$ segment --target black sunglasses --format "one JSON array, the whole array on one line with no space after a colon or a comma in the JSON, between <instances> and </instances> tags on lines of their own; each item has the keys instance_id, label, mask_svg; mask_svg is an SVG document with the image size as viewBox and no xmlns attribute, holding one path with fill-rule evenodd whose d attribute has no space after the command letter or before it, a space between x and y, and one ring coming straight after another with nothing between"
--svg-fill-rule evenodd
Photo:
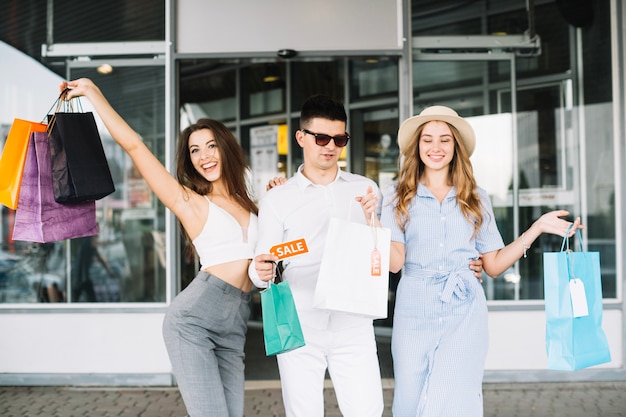
<instances>
[{"instance_id":1,"label":"black sunglasses","mask_svg":"<svg viewBox=\"0 0 626 417\"><path fill-rule=\"evenodd\" d=\"M315 137L315 143L320 146L325 146L329 143L332 138L336 147L342 147L346 146L350 138L350 136L346 131L345 135L332 136L325 134L318 133L314 133L306 129L301 129L305 134L309 134Z\"/></svg>"}]
</instances>

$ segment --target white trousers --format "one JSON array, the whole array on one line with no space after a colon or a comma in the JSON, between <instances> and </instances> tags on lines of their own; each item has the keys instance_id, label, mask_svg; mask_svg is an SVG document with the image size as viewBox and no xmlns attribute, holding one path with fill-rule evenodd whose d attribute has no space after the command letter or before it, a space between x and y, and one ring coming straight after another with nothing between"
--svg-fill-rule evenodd
<instances>
[{"instance_id":1,"label":"white trousers","mask_svg":"<svg viewBox=\"0 0 626 417\"><path fill-rule=\"evenodd\" d=\"M327 368L333 384L340 411L344 417L381 417L384 407L379 364L372 320L358 317L338 317L332 314L327 329L318 329L302 325L306 346L277 356L282 388L286 417L324 417L324 381Z\"/></svg>"}]
</instances>

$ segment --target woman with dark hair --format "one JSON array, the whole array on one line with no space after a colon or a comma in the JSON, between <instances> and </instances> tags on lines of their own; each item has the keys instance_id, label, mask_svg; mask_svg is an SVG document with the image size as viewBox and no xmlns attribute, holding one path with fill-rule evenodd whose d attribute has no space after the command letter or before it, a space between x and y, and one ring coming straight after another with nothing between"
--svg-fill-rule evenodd
<instances>
[{"instance_id":1,"label":"woman with dark hair","mask_svg":"<svg viewBox=\"0 0 626 417\"><path fill-rule=\"evenodd\" d=\"M165 206L175 214L199 256L201 269L188 287L175 298L165 316L163 328L164 338L175 376L189 415L193 417L221 416L228 417L243 417L244 399L244 348L252 283L248 275L248 266L253 257L257 234L257 208L248 193L246 178L248 167L242 150L231 131L221 123L211 119L200 119L182 132L177 147L177 180L173 177L145 145L139 136L110 105L100 90L91 80L85 78L61 83L61 90L69 88L66 99L83 96L89 99L115 141L126 151L149 186Z\"/></svg>"}]
</instances>

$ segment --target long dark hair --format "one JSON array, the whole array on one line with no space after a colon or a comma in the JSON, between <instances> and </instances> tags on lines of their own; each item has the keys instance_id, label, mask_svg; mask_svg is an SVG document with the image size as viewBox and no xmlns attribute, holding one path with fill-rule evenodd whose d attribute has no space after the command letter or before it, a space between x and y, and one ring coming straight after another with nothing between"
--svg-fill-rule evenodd
<instances>
[{"instance_id":1,"label":"long dark hair","mask_svg":"<svg viewBox=\"0 0 626 417\"><path fill-rule=\"evenodd\" d=\"M234 196L240 205L249 211L258 214L258 208L249 195L246 179L246 173L249 167L242 149L232 132L222 123L213 119L203 118L183 130L177 143L176 160L176 173L179 183L201 195L209 194L213 188L213 184L201 175L192 164L188 146L189 138L193 132L204 129L212 130L221 159L221 177L229 195Z\"/></svg>"}]
</instances>

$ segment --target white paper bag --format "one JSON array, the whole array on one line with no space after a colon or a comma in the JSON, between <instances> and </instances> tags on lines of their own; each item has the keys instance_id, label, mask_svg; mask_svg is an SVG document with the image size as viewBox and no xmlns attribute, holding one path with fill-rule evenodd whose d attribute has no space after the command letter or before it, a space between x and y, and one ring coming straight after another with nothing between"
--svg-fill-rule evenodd
<instances>
[{"instance_id":1,"label":"white paper bag","mask_svg":"<svg viewBox=\"0 0 626 417\"><path fill-rule=\"evenodd\" d=\"M352 313L369 317L375 319L382 319L387 317L388 301L389 265L391 233L389 229L350 222L346 220L335 218L331 218L315 292L313 306L318 308ZM380 254L380 264L372 266L372 252L376 249ZM379 266L379 274L372 275L372 269L377 269Z\"/></svg>"}]
</instances>

